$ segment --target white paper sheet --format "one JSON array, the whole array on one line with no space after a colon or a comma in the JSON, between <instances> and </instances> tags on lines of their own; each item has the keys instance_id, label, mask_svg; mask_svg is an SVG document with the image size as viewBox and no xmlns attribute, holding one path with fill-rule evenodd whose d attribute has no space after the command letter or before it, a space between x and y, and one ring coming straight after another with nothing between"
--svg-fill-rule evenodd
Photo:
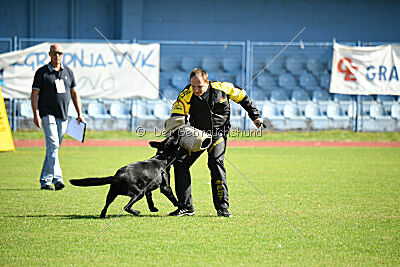
<instances>
[{"instance_id":1,"label":"white paper sheet","mask_svg":"<svg viewBox=\"0 0 400 267\"><path fill-rule=\"evenodd\" d=\"M82 122L81 121L78 125L78 120L74 118L70 120L67 127L66 134L75 139L83 143L84 141L86 127L86 123Z\"/></svg>"}]
</instances>

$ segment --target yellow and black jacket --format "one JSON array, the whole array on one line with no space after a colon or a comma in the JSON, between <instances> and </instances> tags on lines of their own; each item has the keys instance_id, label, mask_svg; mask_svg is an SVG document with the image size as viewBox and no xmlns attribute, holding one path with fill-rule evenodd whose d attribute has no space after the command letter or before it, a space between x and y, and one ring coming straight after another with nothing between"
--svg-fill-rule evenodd
<instances>
[{"instance_id":1,"label":"yellow and black jacket","mask_svg":"<svg viewBox=\"0 0 400 267\"><path fill-rule=\"evenodd\" d=\"M194 95L191 85L187 85L183 91L179 95L177 101L173 104L171 116L185 116L190 115L189 120L191 126L203 130L222 130L227 131L230 127L230 99L242 106L248 113L250 118L254 120L261 117L261 116L258 110L254 105L251 99L246 95L246 91L233 85L232 83L226 82L210 81L208 89L201 97Z\"/></svg>"}]
</instances>

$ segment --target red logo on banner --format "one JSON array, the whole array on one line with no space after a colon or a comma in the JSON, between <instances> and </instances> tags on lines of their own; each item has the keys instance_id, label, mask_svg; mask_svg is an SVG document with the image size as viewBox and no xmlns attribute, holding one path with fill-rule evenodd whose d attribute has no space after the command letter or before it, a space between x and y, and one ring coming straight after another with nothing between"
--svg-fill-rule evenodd
<instances>
[{"instance_id":1,"label":"red logo on banner","mask_svg":"<svg viewBox=\"0 0 400 267\"><path fill-rule=\"evenodd\" d=\"M338 71L345 74L344 80L347 81L356 81L356 76L355 78L354 74L348 66L352 66L350 67L357 70L358 68L358 66L356 66L352 65L352 60L349 58L343 58L339 60L337 67ZM343 68L344 66L344 70Z\"/></svg>"}]
</instances>

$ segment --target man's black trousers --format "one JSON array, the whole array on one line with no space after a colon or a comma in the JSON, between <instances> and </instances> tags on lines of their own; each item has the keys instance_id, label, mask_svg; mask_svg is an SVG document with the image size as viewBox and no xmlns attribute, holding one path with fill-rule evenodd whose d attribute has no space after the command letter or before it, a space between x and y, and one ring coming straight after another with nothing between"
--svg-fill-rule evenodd
<instances>
[{"instance_id":1,"label":"man's black trousers","mask_svg":"<svg viewBox=\"0 0 400 267\"><path fill-rule=\"evenodd\" d=\"M224 164L224 158L226 147L227 137L224 135L214 135L212 139L212 145L207 149L208 155L208 165L211 175L211 183L214 206L216 210L228 209L229 207L227 182L226 177L226 170ZM191 191L191 180L190 167L199 157L204 151L200 151L198 152L194 152L188 155L183 159L178 159L174 165L175 183L175 188L178 200L178 207L183 208L194 209Z\"/></svg>"}]
</instances>

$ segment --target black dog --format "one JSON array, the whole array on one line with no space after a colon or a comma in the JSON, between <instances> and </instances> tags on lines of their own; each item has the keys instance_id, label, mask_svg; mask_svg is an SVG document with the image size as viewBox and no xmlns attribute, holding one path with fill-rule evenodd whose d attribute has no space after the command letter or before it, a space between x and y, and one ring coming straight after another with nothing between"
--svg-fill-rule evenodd
<instances>
[{"instance_id":1,"label":"black dog","mask_svg":"<svg viewBox=\"0 0 400 267\"><path fill-rule=\"evenodd\" d=\"M176 134L160 142L150 141L150 147L158 148L155 156L147 160L132 163L119 169L114 176L99 178L71 179L70 183L76 186L96 186L110 184L110 189L107 196L105 205L101 213L100 217L104 219L109 206L115 199L119 195L126 195L132 198L124 209L128 212L136 216L140 214L140 211L132 209L132 205L146 195L148 205L151 212L157 212L158 210L154 205L151 192L159 187L161 192L172 202L174 206L177 206L177 200L174 195L170 186L169 165L174 161L179 147L178 143L179 141Z\"/></svg>"}]
</instances>

